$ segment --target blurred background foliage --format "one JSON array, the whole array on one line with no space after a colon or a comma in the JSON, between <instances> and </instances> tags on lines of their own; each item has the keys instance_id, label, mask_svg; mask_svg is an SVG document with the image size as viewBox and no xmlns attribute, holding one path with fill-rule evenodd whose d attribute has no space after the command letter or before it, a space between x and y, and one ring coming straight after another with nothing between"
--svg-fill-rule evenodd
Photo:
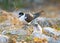
<instances>
[{"instance_id":1,"label":"blurred background foliage","mask_svg":"<svg viewBox=\"0 0 60 43\"><path fill-rule=\"evenodd\" d=\"M0 0L0 8L7 10L12 10L18 8L24 8L28 6L32 6L32 4L37 2L38 3L40 1L42 1L42 0ZM60 0L43 0L43 2L44 3L50 2L51 3L60 3ZM41 3L40 2L40 4L41 4Z\"/></svg>"}]
</instances>

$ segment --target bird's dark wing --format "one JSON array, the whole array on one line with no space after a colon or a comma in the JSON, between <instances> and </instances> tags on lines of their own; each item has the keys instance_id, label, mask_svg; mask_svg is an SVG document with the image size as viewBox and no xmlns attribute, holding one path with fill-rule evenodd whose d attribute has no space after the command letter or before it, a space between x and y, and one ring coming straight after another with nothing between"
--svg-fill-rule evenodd
<instances>
[{"instance_id":1,"label":"bird's dark wing","mask_svg":"<svg viewBox=\"0 0 60 43\"><path fill-rule=\"evenodd\" d=\"M27 14L24 16L28 18L24 19L28 22L31 22L33 20L33 16L32 18L29 14Z\"/></svg>"},{"instance_id":2,"label":"bird's dark wing","mask_svg":"<svg viewBox=\"0 0 60 43\"><path fill-rule=\"evenodd\" d=\"M38 11L38 13L32 14L34 15L34 19L40 16L41 15Z\"/></svg>"}]
</instances>

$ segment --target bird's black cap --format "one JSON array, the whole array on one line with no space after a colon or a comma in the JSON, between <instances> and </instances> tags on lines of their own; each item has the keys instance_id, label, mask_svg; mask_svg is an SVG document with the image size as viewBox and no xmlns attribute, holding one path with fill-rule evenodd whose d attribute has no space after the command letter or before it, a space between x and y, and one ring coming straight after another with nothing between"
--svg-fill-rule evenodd
<instances>
[{"instance_id":1,"label":"bird's black cap","mask_svg":"<svg viewBox=\"0 0 60 43\"><path fill-rule=\"evenodd\" d=\"M19 13L20 17L21 16L25 14L22 12Z\"/></svg>"}]
</instances>

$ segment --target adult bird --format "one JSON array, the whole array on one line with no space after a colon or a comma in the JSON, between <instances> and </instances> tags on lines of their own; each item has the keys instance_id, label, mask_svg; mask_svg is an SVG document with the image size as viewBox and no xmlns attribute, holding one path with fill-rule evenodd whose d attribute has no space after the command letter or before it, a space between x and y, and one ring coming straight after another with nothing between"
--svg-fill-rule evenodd
<instances>
[{"instance_id":1,"label":"adult bird","mask_svg":"<svg viewBox=\"0 0 60 43\"><path fill-rule=\"evenodd\" d=\"M26 14L22 12L20 12L19 15L19 20L26 24L27 23L31 22L33 19L33 18L30 14Z\"/></svg>"},{"instance_id":2,"label":"adult bird","mask_svg":"<svg viewBox=\"0 0 60 43\"><path fill-rule=\"evenodd\" d=\"M27 14L23 12L19 12L19 20L25 23L29 23L33 20L40 16L43 11L39 12L38 12L34 14L31 14L30 12Z\"/></svg>"}]
</instances>

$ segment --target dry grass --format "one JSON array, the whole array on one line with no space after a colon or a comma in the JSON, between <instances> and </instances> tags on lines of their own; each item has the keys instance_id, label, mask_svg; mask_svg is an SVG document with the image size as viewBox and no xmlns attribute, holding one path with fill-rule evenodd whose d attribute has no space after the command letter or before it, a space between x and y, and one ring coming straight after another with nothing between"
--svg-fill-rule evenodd
<instances>
[{"instance_id":1,"label":"dry grass","mask_svg":"<svg viewBox=\"0 0 60 43\"><path fill-rule=\"evenodd\" d=\"M5 20L6 19L10 20L11 24L15 26L16 28L20 28L23 27L23 22L20 21L20 19L19 21L17 17L14 17L12 13L4 11L1 12L3 16L0 17L2 21L4 19ZM2 17L3 17L3 18L2 19Z\"/></svg>"},{"instance_id":2,"label":"dry grass","mask_svg":"<svg viewBox=\"0 0 60 43\"><path fill-rule=\"evenodd\" d=\"M48 43L48 42L45 38L43 39L38 38L34 38L34 43Z\"/></svg>"}]
</instances>

